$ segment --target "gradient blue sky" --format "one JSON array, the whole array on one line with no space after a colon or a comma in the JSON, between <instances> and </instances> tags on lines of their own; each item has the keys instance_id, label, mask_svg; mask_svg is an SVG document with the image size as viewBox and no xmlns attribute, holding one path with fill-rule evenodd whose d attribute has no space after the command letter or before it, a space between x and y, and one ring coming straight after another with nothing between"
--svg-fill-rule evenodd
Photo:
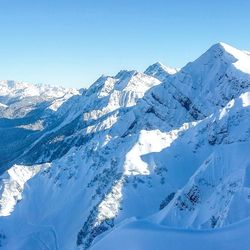
<instances>
[{"instance_id":1,"label":"gradient blue sky","mask_svg":"<svg viewBox=\"0 0 250 250\"><path fill-rule=\"evenodd\" d=\"M27 0L0 0L0 79L10 79L40 83L46 83L77 87L86 87L102 74L112 75L121 69L136 69L142 71L149 65L157 61L173 67L181 67L196 58L213 44L220 40L242 49L250 50L250 0L244 0L142 0Z\"/></svg>"}]
</instances>

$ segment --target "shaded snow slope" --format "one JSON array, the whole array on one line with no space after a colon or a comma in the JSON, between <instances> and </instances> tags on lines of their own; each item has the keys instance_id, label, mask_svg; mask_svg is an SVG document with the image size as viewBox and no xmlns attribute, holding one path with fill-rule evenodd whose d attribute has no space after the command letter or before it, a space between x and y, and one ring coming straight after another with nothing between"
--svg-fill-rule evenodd
<instances>
[{"instance_id":1,"label":"shaded snow slope","mask_svg":"<svg viewBox=\"0 0 250 250\"><path fill-rule=\"evenodd\" d=\"M40 165L28 167L28 166L15 165L8 170L5 174L0 177L0 190L1 194L0 205L0 216L8 216L13 211L14 207L18 201L22 199L22 193L24 186L25 183L40 171L43 170L49 166L49 164L43 164L45 165Z\"/></svg>"},{"instance_id":2,"label":"shaded snow slope","mask_svg":"<svg viewBox=\"0 0 250 250\"><path fill-rule=\"evenodd\" d=\"M204 230L200 231L196 230L183 230L173 229L155 224L148 221L134 221L125 223L112 231L91 248L91 250L103 250L118 249L125 250L129 249L133 250L137 250L141 249L146 250L153 250L151 249L164 250L166 249L171 250L215 250L236 250L234 249L248 250L250 243L249 233L250 229L250 222L248 218L247 220L241 222L229 227L217 230Z\"/></svg>"}]
</instances>

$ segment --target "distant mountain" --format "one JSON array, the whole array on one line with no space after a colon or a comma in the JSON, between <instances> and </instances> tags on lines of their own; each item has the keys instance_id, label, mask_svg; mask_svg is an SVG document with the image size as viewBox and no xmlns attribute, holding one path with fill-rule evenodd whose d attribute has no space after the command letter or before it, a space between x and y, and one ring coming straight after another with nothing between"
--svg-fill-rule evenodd
<instances>
[{"instance_id":1,"label":"distant mountain","mask_svg":"<svg viewBox=\"0 0 250 250\"><path fill-rule=\"evenodd\" d=\"M55 114L57 110L62 104L73 96L79 95L79 91L74 89L69 89L46 85L40 85L11 81L0 81L0 131L1 135L0 146L0 174L7 168L20 156L33 142L44 134L46 130L51 130L52 123L56 116Z\"/></svg>"},{"instance_id":2,"label":"distant mountain","mask_svg":"<svg viewBox=\"0 0 250 250\"><path fill-rule=\"evenodd\" d=\"M214 45L196 60L177 70L169 68L159 63L149 66L144 73L122 70L115 76L102 76L88 89L79 91L71 89L55 88L39 85L19 85L12 82L2 82L0 93L1 112L0 127L3 140L0 145L0 161L2 172L0 183L0 243L3 249L119 249L184 249L174 241L170 242L171 234L177 242L184 241L188 250L196 250L206 240L218 242L214 249L227 249L228 244L233 249L246 249L250 242L244 237L249 227L250 205L250 156L250 57L248 53L236 49L224 43L219 43ZM225 235L229 230L232 237L221 239L218 234ZM213 249L207 244L205 249Z\"/></svg>"}]
</instances>

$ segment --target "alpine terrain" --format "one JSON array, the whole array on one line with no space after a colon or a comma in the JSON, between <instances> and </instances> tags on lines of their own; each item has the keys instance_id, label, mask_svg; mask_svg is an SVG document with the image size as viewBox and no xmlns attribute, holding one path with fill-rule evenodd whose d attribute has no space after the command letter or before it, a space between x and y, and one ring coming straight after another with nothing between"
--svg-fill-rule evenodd
<instances>
[{"instance_id":1,"label":"alpine terrain","mask_svg":"<svg viewBox=\"0 0 250 250\"><path fill-rule=\"evenodd\" d=\"M80 90L10 81L0 81L0 249L9 250L35 250L44 249L57 250L86 249L97 250L151 250L155 249L180 250L248 250L250 246L250 53L243 50L239 50L224 43L219 43L214 45L197 59L180 69L173 69L158 63L151 65L143 72L122 70L116 76L102 76L87 89Z\"/></svg>"}]
</instances>

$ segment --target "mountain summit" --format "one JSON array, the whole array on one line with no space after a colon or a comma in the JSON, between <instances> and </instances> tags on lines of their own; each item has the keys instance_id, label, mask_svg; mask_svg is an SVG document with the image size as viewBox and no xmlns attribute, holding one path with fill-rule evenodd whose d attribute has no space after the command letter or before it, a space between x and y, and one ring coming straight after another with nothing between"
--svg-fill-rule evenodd
<instances>
[{"instance_id":1,"label":"mountain summit","mask_svg":"<svg viewBox=\"0 0 250 250\"><path fill-rule=\"evenodd\" d=\"M161 80L161 81L166 79L169 75L175 74L177 71L176 69L170 68L166 66L159 62L154 63L156 64L151 65L146 69L144 73L152 76L157 78L157 79Z\"/></svg>"}]
</instances>

